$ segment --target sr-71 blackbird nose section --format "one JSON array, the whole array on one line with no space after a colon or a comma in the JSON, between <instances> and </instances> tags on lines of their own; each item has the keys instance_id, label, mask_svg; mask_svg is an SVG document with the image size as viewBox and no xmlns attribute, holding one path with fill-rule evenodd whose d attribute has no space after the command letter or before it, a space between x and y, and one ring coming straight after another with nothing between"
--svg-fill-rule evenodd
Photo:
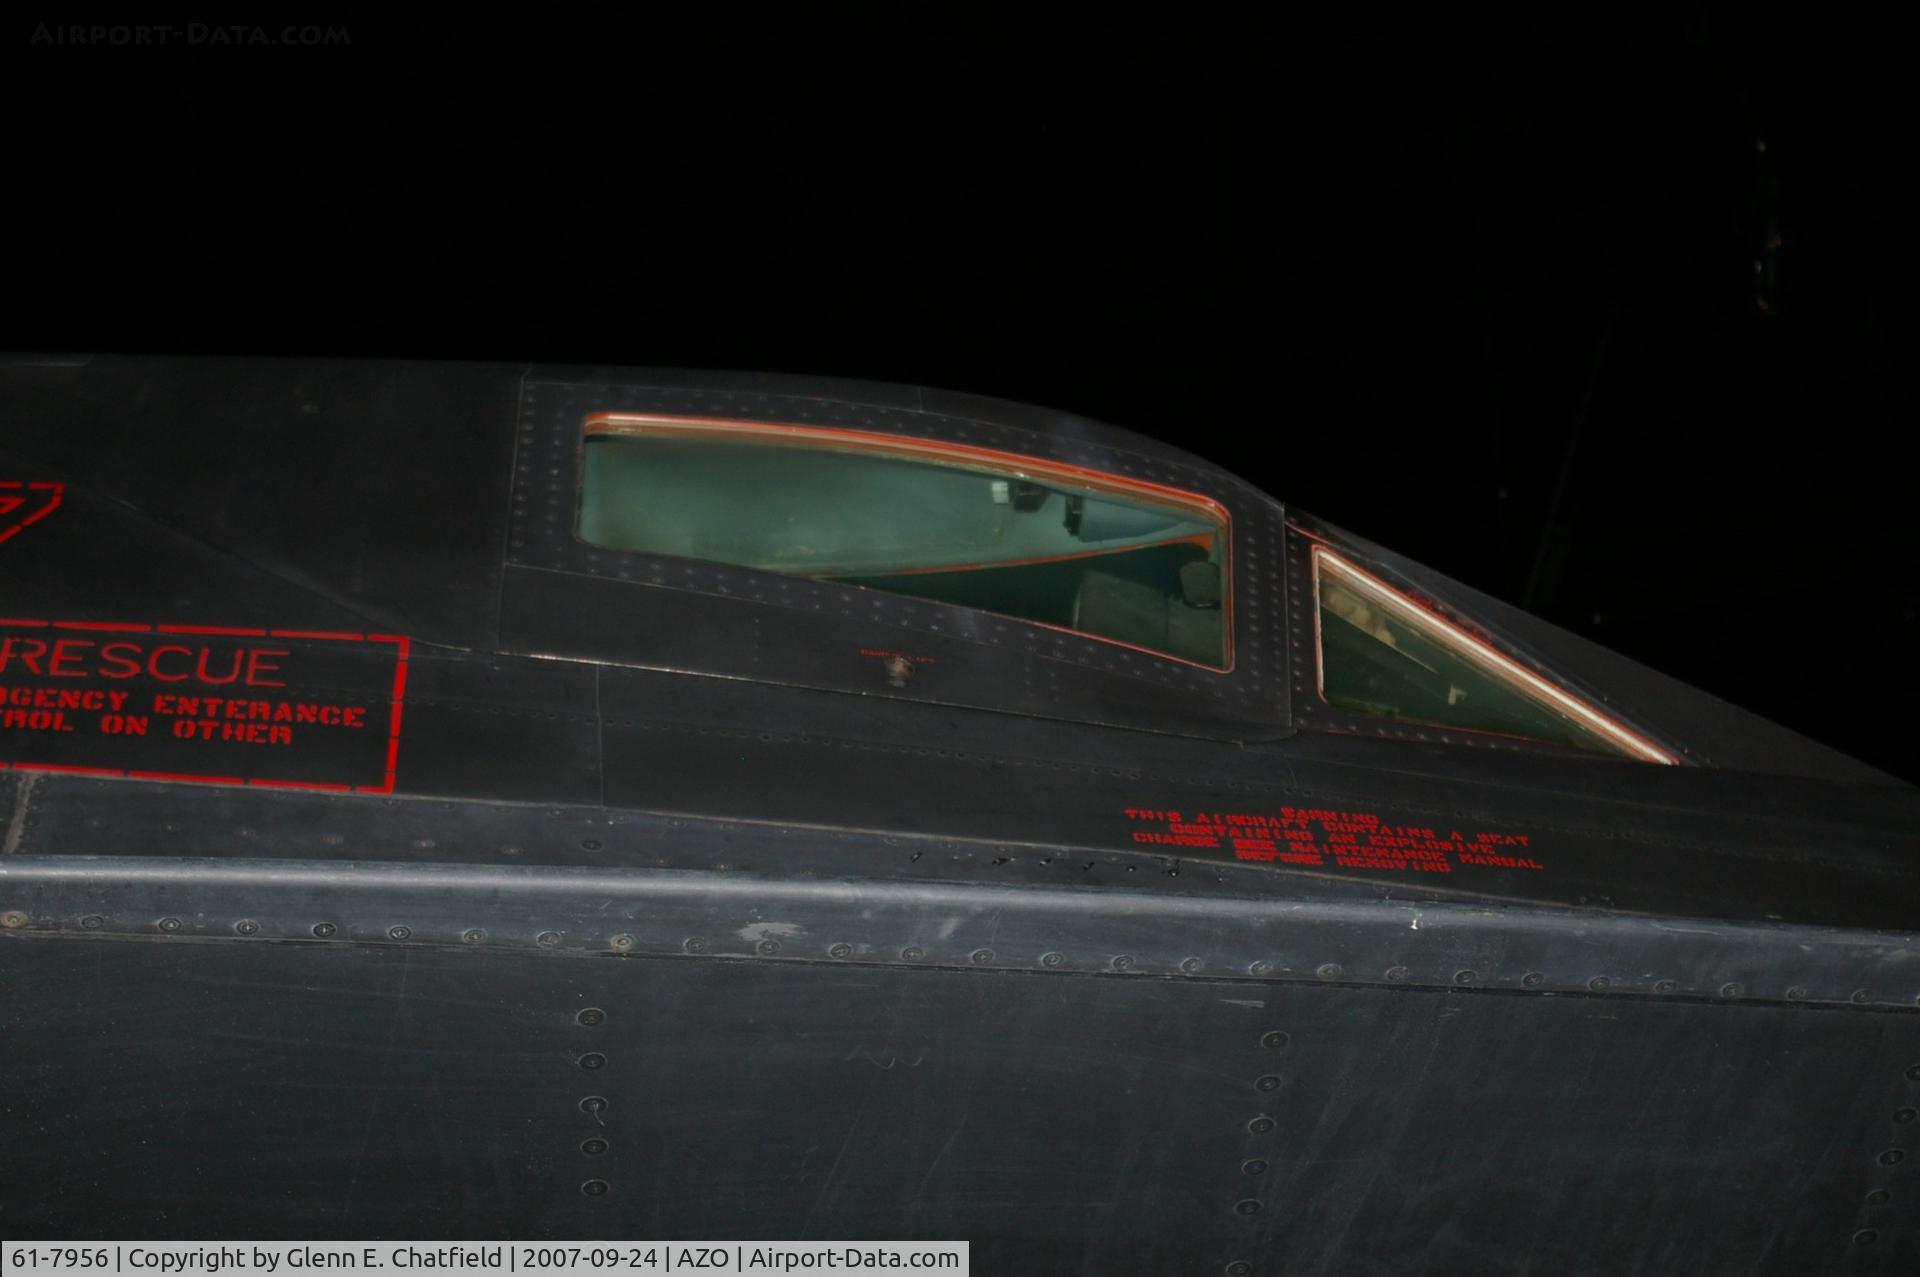
<instances>
[{"instance_id":1,"label":"sr-71 blackbird nose section","mask_svg":"<svg viewBox=\"0 0 1920 1277\"><path fill-rule=\"evenodd\" d=\"M1614 1269L1899 1270L1920 1259L1907 1165L1920 1066L1913 791L1829 749L1633 664L1306 514L1171 446L1059 413L920 388L726 374L481 365L19 357L0 368L0 949L16 1188L0 1199L17 1228L52 1235L383 1235L435 1217L463 1236L967 1236L984 1263L1134 1272ZM135 1150L177 1150L161 1176Z\"/></svg>"}]
</instances>

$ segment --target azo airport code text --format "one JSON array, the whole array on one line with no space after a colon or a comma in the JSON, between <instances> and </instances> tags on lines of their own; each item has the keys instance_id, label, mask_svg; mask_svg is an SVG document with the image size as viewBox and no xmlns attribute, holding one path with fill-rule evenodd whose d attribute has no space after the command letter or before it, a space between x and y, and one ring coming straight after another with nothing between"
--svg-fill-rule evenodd
<instances>
[{"instance_id":1,"label":"azo airport code text","mask_svg":"<svg viewBox=\"0 0 1920 1277\"><path fill-rule=\"evenodd\" d=\"M649 1242L525 1246L502 1243L127 1243L80 1245L51 1242L0 1247L0 1277L30 1277L38 1273L152 1274L156 1277L204 1277L233 1272L272 1274L311 1270L396 1271L488 1270L505 1274L621 1271L629 1273L723 1273L739 1277L818 1272L934 1272L965 1275L970 1267L970 1248L966 1242L807 1242L735 1243Z\"/></svg>"}]
</instances>

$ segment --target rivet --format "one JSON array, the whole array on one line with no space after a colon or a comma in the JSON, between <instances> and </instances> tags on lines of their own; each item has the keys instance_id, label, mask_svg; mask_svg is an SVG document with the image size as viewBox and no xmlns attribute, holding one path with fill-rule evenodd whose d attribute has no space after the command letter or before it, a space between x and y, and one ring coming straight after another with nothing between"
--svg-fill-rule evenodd
<instances>
[{"instance_id":1,"label":"rivet","mask_svg":"<svg viewBox=\"0 0 1920 1277\"><path fill-rule=\"evenodd\" d=\"M1462 986L1471 984L1477 979L1477 973L1470 969L1463 969L1456 972L1453 977L1454 983Z\"/></svg>"},{"instance_id":2,"label":"rivet","mask_svg":"<svg viewBox=\"0 0 1920 1277\"><path fill-rule=\"evenodd\" d=\"M924 950L918 946L908 946L901 951L901 956L904 960L911 961L915 961L924 957Z\"/></svg>"},{"instance_id":3,"label":"rivet","mask_svg":"<svg viewBox=\"0 0 1920 1277\"><path fill-rule=\"evenodd\" d=\"M1264 1134L1272 1131L1276 1127L1273 1119L1262 1116L1249 1121L1247 1129L1253 1134Z\"/></svg>"},{"instance_id":4,"label":"rivet","mask_svg":"<svg viewBox=\"0 0 1920 1277\"><path fill-rule=\"evenodd\" d=\"M1809 990L1803 986L1792 986L1786 992L1786 997L1790 1000L1798 1001L1806 999L1809 994Z\"/></svg>"},{"instance_id":5,"label":"rivet","mask_svg":"<svg viewBox=\"0 0 1920 1277\"><path fill-rule=\"evenodd\" d=\"M1259 1214L1261 1210L1261 1205L1258 1201L1251 1199L1244 1199L1236 1204L1235 1212L1243 1216L1253 1216Z\"/></svg>"},{"instance_id":6,"label":"rivet","mask_svg":"<svg viewBox=\"0 0 1920 1277\"><path fill-rule=\"evenodd\" d=\"M333 937L337 932L337 928L334 923L322 922L314 925L311 930L315 937L324 939Z\"/></svg>"},{"instance_id":7,"label":"rivet","mask_svg":"<svg viewBox=\"0 0 1920 1277\"><path fill-rule=\"evenodd\" d=\"M1245 1161L1242 1166L1243 1173L1250 1175L1259 1175L1265 1173L1269 1168L1269 1163L1265 1160L1256 1158Z\"/></svg>"},{"instance_id":8,"label":"rivet","mask_svg":"<svg viewBox=\"0 0 1920 1277\"><path fill-rule=\"evenodd\" d=\"M1883 1205L1890 1201L1891 1195L1889 1191L1884 1189L1876 1189L1866 1195L1865 1202L1869 1205Z\"/></svg>"},{"instance_id":9,"label":"rivet","mask_svg":"<svg viewBox=\"0 0 1920 1277\"><path fill-rule=\"evenodd\" d=\"M479 943L485 939L485 932L478 928L471 928L462 933L462 941L470 944Z\"/></svg>"},{"instance_id":10,"label":"rivet","mask_svg":"<svg viewBox=\"0 0 1920 1277\"><path fill-rule=\"evenodd\" d=\"M687 953L696 954L705 952L707 948L707 941L701 937L691 937L683 942L683 948Z\"/></svg>"},{"instance_id":11,"label":"rivet","mask_svg":"<svg viewBox=\"0 0 1920 1277\"><path fill-rule=\"evenodd\" d=\"M849 957L852 951L851 946L845 943L834 943L828 950L829 956L838 959L843 959Z\"/></svg>"},{"instance_id":12,"label":"rivet","mask_svg":"<svg viewBox=\"0 0 1920 1277\"><path fill-rule=\"evenodd\" d=\"M1122 954L1114 957L1110 964L1114 970L1124 971L1132 968L1135 961L1133 956Z\"/></svg>"},{"instance_id":13,"label":"rivet","mask_svg":"<svg viewBox=\"0 0 1920 1277\"><path fill-rule=\"evenodd\" d=\"M1878 1234L1875 1230L1865 1229L1855 1233L1852 1239L1855 1244L1864 1246L1874 1244L1878 1239Z\"/></svg>"},{"instance_id":14,"label":"rivet","mask_svg":"<svg viewBox=\"0 0 1920 1277\"><path fill-rule=\"evenodd\" d=\"M1338 977L1342 971L1341 965L1334 963L1326 963L1317 968L1317 975L1324 979L1330 979Z\"/></svg>"},{"instance_id":15,"label":"rivet","mask_svg":"<svg viewBox=\"0 0 1920 1277\"><path fill-rule=\"evenodd\" d=\"M607 1062L607 1057L601 1052L590 1052L580 1056L577 1062L580 1067L587 1070L594 1070L603 1067Z\"/></svg>"},{"instance_id":16,"label":"rivet","mask_svg":"<svg viewBox=\"0 0 1920 1277\"><path fill-rule=\"evenodd\" d=\"M1850 1000L1856 1004L1863 1004L1868 1002L1871 996L1868 990L1864 989L1855 989L1850 996Z\"/></svg>"},{"instance_id":17,"label":"rivet","mask_svg":"<svg viewBox=\"0 0 1920 1277\"><path fill-rule=\"evenodd\" d=\"M1544 982L1545 978L1543 974L1537 971L1525 973L1522 978L1521 983L1524 988L1539 988Z\"/></svg>"},{"instance_id":18,"label":"rivet","mask_svg":"<svg viewBox=\"0 0 1920 1277\"><path fill-rule=\"evenodd\" d=\"M1611 985L1610 978L1604 975L1600 975L1591 978L1588 983L1589 990L1596 992L1602 992L1608 990Z\"/></svg>"},{"instance_id":19,"label":"rivet","mask_svg":"<svg viewBox=\"0 0 1920 1277\"><path fill-rule=\"evenodd\" d=\"M1262 1075L1255 1083L1256 1089L1262 1092L1271 1092L1278 1089L1281 1085L1281 1080L1277 1075Z\"/></svg>"},{"instance_id":20,"label":"rivet","mask_svg":"<svg viewBox=\"0 0 1920 1277\"><path fill-rule=\"evenodd\" d=\"M970 960L977 965L986 965L993 962L995 955L991 949L982 948L973 952L970 956Z\"/></svg>"},{"instance_id":21,"label":"rivet","mask_svg":"<svg viewBox=\"0 0 1920 1277\"><path fill-rule=\"evenodd\" d=\"M1409 969L1404 966L1395 966L1388 969L1385 974L1386 980L1393 983L1403 982L1407 979L1410 973Z\"/></svg>"},{"instance_id":22,"label":"rivet","mask_svg":"<svg viewBox=\"0 0 1920 1277\"><path fill-rule=\"evenodd\" d=\"M403 941L409 938L412 933L410 927L403 925L396 925L389 928L387 933L390 938L397 941Z\"/></svg>"},{"instance_id":23,"label":"rivet","mask_svg":"<svg viewBox=\"0 0 1920 1277\"><path fill-rule=\"evenodd\" d=\"M595 1007L589 1007L581 1010L576 1017L577 1022L583 1026L592 1027L602 1024L606 1018L606 1014L602 1009Z\"/></svg>"},{"instance_id":24,"label":"rivet","mask_svg":"<svg viewBox=\"0 0 1920 1277\"><path fill-rule=\"evenodd\" d=\"M1907 1069L1905 1073L1905 1077L1910 1080L1920 1080L1920 1064L1917 1064Z\"/></svg>"},{"instance_id":25,"label":"rivet","mask_svg":"<svg viewBox=\"0 0 1920 1277\"><path fill-rule=\"evenodd\" d=\"M17 929L25 927L28 922L28 917L23 911L11 910L0 915L0 925L8 929Z\"/></svg>"},{"instance_id":26,"label":"rivet","mask_svg":"<svg viewBox=\"0 0 1920 1277\"><path fill-rule=\"evenodd\" d=\"M1257 960L1249 965L1249 974L1256 976L1265 976L1273 970L1273 964L1265 960Z\"/></svg>"},{"instance_id":27,"label":"rivet","mask_svg":"<svg viewBox=\"0 0 1920 1277\"><path fill-rule=\"evenodd\" d=\"M1040 961L1043 966L1049 968L1056 968L1064 963L1064 956L1058 952L1047 952L1042 955Z\"/></svg>"},{"instance_id":28,"label":"rivet","mask_svg":"<svg viewBox=\"0 0 1920 1277\"><path fill-rule=\"evenodd\" d=\"M1277 1049L1284 1048L1290 1041L1289 1035L1285 1031L1273 1030L1267 1032L1260 1037L1260 1046L1270 1049Z\"/></svg>"},{"instance_id":29,"label":"rivet","mask_svg":"<svg viewBox=\"0 0 1920 1277\"><path fill-rule=\"evenodd\" d=\"M1878 1160L1883 1165L1895 1165L1904 1160L1905 1154L1901 1149L1889 1149L1880 1154Z\"/></svg>"},{"instance_id":30,"label":"rivet","mask_svg":"<svg viewBox=\"0 0 1920 1277\"><path fill-rule=\"evenodd\" d=\"M582 1193L587 1196L594 1197L604 1196L609 1192L609 1185L605 1180L593 1179L584 1182L581 1187Z\"/></svg>"},{"instance_id":31,"label":"rivet","mask_svg":"<svg viewBox=\"0 0 1920 1277\"><path fill-rule=\"evenodd\" d=\"M1719 993L1721 997L1729 1000L1741 997L1744 991L1743 986L1735 982L1729 982L1721 986Z\"/></svg>"},{"instance_id":32,"label":"rivet","mask_svg":"<svg viewBox=\"0 0 1920 1277\"><path fill-rule=\"evenodd\" d=\"M80 925L85 929L91 930L100 929L104 924L104 918L98 914L84 916L80 921Z\"/></svg>"},{"instance_id":33,"label":"rivet","mask_svg":"<svg viewBox=\"0 0 1920 1277\"><path fill-rule=\"evenodd\" d=\"M620 950L631 949L635 943L634 938L630 935L623 933L614 935L610 939L610 943L613 948Z\"/></svg>"},{"instance_id":34,"label":"rivet","mask_svg":"<svg viewBox=\"0 0 1920 1277\"><path fill-rule=\"evenodd\" d=\"M584 1155L597 1156L606 1153L610 1145L606 1139L599 1137L593 1137L582 1142L579 1149Z\"/></svg>"},{"instance_id":35,"label":"rivet","mask_svg":"<svg viewBox=\"0 0 1920 1277\"><path fill-rule=\"evenodd\" d=\"M1665 994L1673 992L1678 988L1677 981L1669 978L1656 981L1652 987L1654 992L1658 994Z\"/></svg>"},{"instance_id":36,"label":"rivet","mask_svg":"<svg viewBox=\"0 0 1920 1277\"><path fill-rule=\"evenodd\" d=\"M587 839L582 841L581 845L584 850L595 851L601 849L602 844L599 840L591 839Z\"/></svg>"},{"instance_id":37,"label":"rivet","mask_svg":"<svg viewBox=\"0 0 1920 1277\"><path fill-rule=\"evenodd\" d=\"M164 933L175 933L181 929L182 923L178 918L166 917L159 920L156 925L159 930ZM23 923L9 925L25 925Z\"/></svg>"},{"instance_id":38,"label":"rivet","mask_svg":"<svg viewBox=\"0 0 1920 1277\"><path fill-rule=\"evenodd\" d=\"M591 1116L596 1116L604 1112L608 1107L608 1102L606 1098L598 1095L590 1095L579 1101L578 1107L584 1113Z\"/></svg>"},{"instance_id":39,"label":"rivet","mask_svg":"<svg viewBox=\"0 0 1920 1277\"><path fill-rule=\"evenodd\" d=\"M1230 1277L1245 1277L1252 1272L1251 1264L1246 1261L1234 1261L1226 1266L1225 1273Z\"/></svg>"},{"instance_id":40,"label":"rivet","mask_svg":"<svg viewBox=\"0 0 1920 1277\"><path fill-rule=\"evenodd\" d=\"M1198 973L1203 967L1202 961L1196 957L1188 957L1180 962L1179 969L1182 973L1190 975Z\"/></svg>"},{"instance_id":41,"label":"rivet","mask_svg":"<svg viewBox=\"0 0 1920 1277\"><path fill-rule=\"evenodd\" d=\"M561 937L557 932L547 931L539 934L536 938L536 943L543 947L556 947L561 941Z\"/></svg>"},{"instance_id":42,"label":"rivet","mask_svg":"<svg viewBox=\"0 0 1920 1277\"><path fill-rule=\"evenodd\" d=\"M758 953L762 955L771 955L777 952L780 948L778 941L769 938L760 940L756 947Z\"/></svg>"}]
</instances>

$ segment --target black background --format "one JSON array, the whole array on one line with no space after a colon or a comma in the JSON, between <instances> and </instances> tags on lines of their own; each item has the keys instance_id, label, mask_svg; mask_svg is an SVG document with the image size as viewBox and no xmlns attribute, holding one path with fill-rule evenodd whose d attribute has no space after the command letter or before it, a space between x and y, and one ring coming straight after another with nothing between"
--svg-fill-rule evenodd
<instances>
[{"instance_id":1,"label":"black background","mask_svg":"<svg viewBox=\"0 0 1920 1277\"><path fill-rule=\"evenodd\" d=\"M1050 16L988 29L970 9L587 9L416 18L347 7L293 19L346 32L345 44L266 47L173 22L166 44L124 45L12 21L3 63L11 253L2 346L15 349L466 358L781 370L930 384L1065 408L1175 441L1313 512L1912 780L1920 777L1915 504L1905 448L1914 420L1908 323L1916 112L1897 6L1511 5L1309 5L1248 17ZM1780 290L1758 307L1753 263L1775 226Z\"/></svg>"}]
</instances>

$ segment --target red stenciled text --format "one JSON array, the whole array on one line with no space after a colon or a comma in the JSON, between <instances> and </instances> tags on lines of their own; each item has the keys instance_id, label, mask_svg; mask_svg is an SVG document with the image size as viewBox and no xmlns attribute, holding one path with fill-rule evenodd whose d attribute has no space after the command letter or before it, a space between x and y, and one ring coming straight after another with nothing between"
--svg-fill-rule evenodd
<instances>
[{"instance_id":1,"label":"red stenciled text","mask_svg":"<svg viewBox=\"0 0 1920 1277\"><path fill-rule=\"evenodd\" d=\"M136 737L162 733L180 740L224 741L263 745L292 745L296 727L309 726L360 731L368 729L369 706L358 704L159 693L141 698L127 691L90 688L31 687L0 684L0 728L62 733L87 730L89 724L101 734Z\"/></svg>"},{"instance_id":2,"label":"red stenciled text","mask_svg":"<svg viewBox=\"0 0 1920 1277\"><path fill-rule=\"evenodd\" d=\"M234 643L149 642L121 639L102 641L89 638L9 636L0 638L0 676L84 679L97 678L123 680L144 677L163 683L276 688L287 686L279 674L289 649Z\"/></svg>"},{"instance_id":3,"label":"red stenciled text","mask_svg":"<svg viewBox=\"0 0 1920 1277\"><path fill-rule=\"evenodd\" d=\"M1130 836L1136 844L1174 848L1229 849L1241 860L1322 868L1449 874L1462 865L1538 871L1544 867L1532 856L1530 836L1525 834L1393 824L1374 813L1342 809L1281 807L1267 812L1194 811L1142 807L1125 809L1125 817L1136 825Z\"/></svg>"},{"instance_id":4,"label":"red stenciled text","mask_svg":"<svg viewBox=\"0 0 1920 1277\"><path fill-rule=\"evenodd\" d=\"M151 781L283 786L348 792L391 793L396 773L410 641L406 636L186 622L150 624L131 619L65 620L0 616L0 769L79 773Z\"/></svg>"}]
</instances>

